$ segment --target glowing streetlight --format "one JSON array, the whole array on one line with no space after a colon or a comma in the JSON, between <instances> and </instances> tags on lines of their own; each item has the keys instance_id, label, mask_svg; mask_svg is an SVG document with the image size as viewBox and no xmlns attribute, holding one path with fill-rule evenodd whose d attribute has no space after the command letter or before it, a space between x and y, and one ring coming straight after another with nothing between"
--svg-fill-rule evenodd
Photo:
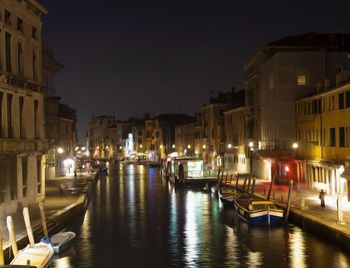
<instances>
[{"instance_id":1,"label":"glowing streetlight","mask_svg":"<svg viewBox=\"0 0 350 268\"><path fill-rule=\"evenodd\" d=\"M173 143L172 148L175 149L176 147L175 143L174 145Z\"/></svg>"},{"instance_id":2,"label":"glowing streetlight","mask_svg":"<svg viewBox=\"0 0 350 268\"><path fill-rule=\"evenodd\" d=\"M293 150L294 149L298 149L299 146L297 142L294 142L292 145Z\"/></svg>"},{"instance_id":3,"label":"glowing streetlight","mask_svg":"<svg viewBox=\"0 0 350 268\"><path fill-rule=\"evenodd\" d=\"M62 154L64 153L64 151L62 147L58 147L57 149L57 153Z\"/></svg>"},{"instance_id":4,"label":"glowing streetlight","mask_svg":"<svg viewBox=\"0 0 350 268\"><path fill-rule=\"evenodd\" d=\"M139 148L141 148L141 150L143 146L141 145L143 144L139 145Z\"/></svg>"},{"instance_id":5,"label":"glowing streetlight","mask_svg":"<svg viewBox=\"0 0 350 268\"><path fill-rule=\"evenodd\" d=\"M189 150L191 147L190 143L187 147Z\"/></svg>"},{"instance_id":6,"label":"glowing streetlight","mask_svg":"<svg viewBox=\"0 0 350 268\"><path fill-rule=\"evenodd\" d=\"M254 145L255 144L251 141L250 143L249 141L249 147L251 147L251 149Z\"/></svg>"},{"instance_id":7,"label":"glowing streetlight","mask_svg":"<svg viewBox=\"0 0 350 268\"><path fill-rule=\"evenodd\" d=\"M232 148L232 144L228 144L227 148L228 146L228 149L230 149Z\"/></svg>"},{"instance_id":8,"label":"glowing streetlight","mask_svg":"<svg viewBox=\"0 0 350 268\"><path fill-rule=\"evenodd\" d=\"M201 147L204 149L206 149L206 145L205 144Z\"/></svg>"}]
</instances>

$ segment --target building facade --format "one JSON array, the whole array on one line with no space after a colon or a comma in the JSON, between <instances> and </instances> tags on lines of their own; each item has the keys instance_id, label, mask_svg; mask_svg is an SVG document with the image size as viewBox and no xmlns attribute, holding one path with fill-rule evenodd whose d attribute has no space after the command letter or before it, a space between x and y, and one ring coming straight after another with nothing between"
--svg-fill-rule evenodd
<instances>
[{"instance_id":1,"label":"building facade","mask_svg":"<svg viewBox=\"0 0 350 268\"><path fill-rule=\"evenodd\" d=\"M195 124L193 123L187 123L189 124L179 125L175 127L175 148L179 156L194 156L198 155L198 150L197 152L195 147L194 140L194 128Z\"/></svg>"},{"instance_id":2,"label":"building facade","mask_svg":"<svg viewBox=\"0 0 350 268\"><path fill-rule=\"evenodd\" d=\"M296 105L297 115L297 135L298 145L297 154L303 161L304 167L302 177L302 181L308 184L311 189L319 190L324 189L329 194L335 197L339 193L343 194L347 197L349 192L348 187L347 178L342 175L350 160L350 83L347 82L339 86L299 100Z\"/></svg>"},{"instance_id":3,"label":"building facade","mask_svg":"<svg viewBox=\"0 0 350 268\"><path fill-rule=\"evenodd\" d=\"M90 120L88 124L87 141L87 147L89 151L90 156L95 159L103 159L105 160L110 159L117 153L114 153L120 149L117 147L122 145L118 143L118 133L117 126L118 122L114 116L104 115L94 117ZM115 146L115 143L119 145ZM111 155L111 150L113 151Z\"/></svg>"},{"instance_id":4,"label":"building facade","mask_svg":"<svg viewBox=\"0 0 350 268\"><path fill-rule=\"evenodd\" d=\"M256 159L252 166L254 175L262 176L260 171L265 169L265 163L270 165L279 160L275 156L286 159L292 157L292 145L296 139L296 121L295 100L314 94L317 89L326 88L336 83L335 78L337 73L346 73L350 68L350 62L348 57L350 46L349 34L323 34L309 33L300 35L291 36L266 44L263 49L247 62L244 68L244 79L246 95L246 145L251 144L252 151L258 153L250 155ZM290 155L286 156L288 151Z\"/></svg>"},{"instance_id":5,"label":"building facade","mask_svg":"<svg viewBox=\"0 0 350 268\"><path fill-rule=\"evenodd\" d=\"M46 145L44 125L44 98L42 84L42 66L41 61L42 53L41 30L42 26L40 16L47 13L47 9L35 1L22 1L0 0L0 39L1 43L0 50L1 59L0 64L0 173L1 180L0 185L0 213L12 213L18 208L44 199L45 193L45 186L44 169Z\"/></svg>"},{"instance_id":6,"label":"building facade","mask_svg":"<svg viewBox=\"0 0 350 268\"><path fill-rule=\"evenodd\" d=\"M245 107L243 106L228 110L224 113L225 135L225 168L229 169L233 169L239 173L249 173L250 171L249 161L247 161L246 153L245 138Z\"/></svg>"}]
</instances>

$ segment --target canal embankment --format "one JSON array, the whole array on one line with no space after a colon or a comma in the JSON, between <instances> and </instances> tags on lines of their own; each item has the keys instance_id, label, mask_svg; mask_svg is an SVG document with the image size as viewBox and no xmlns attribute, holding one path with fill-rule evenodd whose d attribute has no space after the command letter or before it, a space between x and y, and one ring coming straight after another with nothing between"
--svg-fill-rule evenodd
<instances>
[{"instance_id":1,"label":"canal embankment","mask_svg":"<svg viewBox=\"0 0 350 268\"><path fill-rule=\"evenodd\" d=\"M47 179L46 184L45 207L47 226L49 234L53 234L70 227L73 223L78 221L83 218L88 204L91 197L93 188L98 179L98 172L80 174L76 177L70 176L53 179ZM17 243L19 248L25 247L28 243L28 238L22 214L20 207L16 213L9 215L13 218ZM32 227L35 239L38 241L43 237L43 232L39 209L39 205L31 205L29 208ZM12 254L7 228L4 228L6 219L1 219L3 228L2 231L4 255L8 262L11 258Z\"/></svg>"}]
</instances>

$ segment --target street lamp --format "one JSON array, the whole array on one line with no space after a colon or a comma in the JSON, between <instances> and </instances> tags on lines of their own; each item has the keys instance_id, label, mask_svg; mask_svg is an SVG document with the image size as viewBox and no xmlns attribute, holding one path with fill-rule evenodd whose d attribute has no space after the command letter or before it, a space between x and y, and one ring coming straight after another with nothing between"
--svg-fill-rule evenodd
<instances>
[{"instance_id":1,"label":"street lamp","mask_svg":"<svg viewBox=\"0 0 350 268\"><path fill-rule=\"evenodd\" d=\"M232 144L228 144L227 148L228 146L228 149L230 149L232 148Z\"/></svg>"},{"instance_id":2,"label":"street lamp","mask_svg":"<svg viewBox=\"0 0 350 268\"><path fill-rule=\"evenodd\" d=\"M206 149L206 145L205 144L201 147L204 149Z\"/></svg>"},{"instance_id":3,"label":"street lamp","mask_svg":"<svg viewBox=\"0 0 350 268\"><path fill-rule=\"evenodd\" d=\"M58 147L57 149L57 153L62 154L64 153L64 151L62 147Z\"/></svg>"},{"instance_id":4,"label":"street lamp","mask_svg":"<svg viewBox=\"0 0 350 268\"><path fill-rule=\"evenodd\" d=\"M188 145L187 148L190 149L191 147L191 145Z\"/></svg>"},{"instance_id":5,"label":"street lamp","mask_svg":"<svg viewBox=\"0 0 350 268\"><path fill-rule=\"evenodd\" d=\"M175 143L174 145L173 143L172 148L175 149L176 147Z\"/></svg>"},{"instance_id":6,"label":"street lamp","mask_svg":"<svg viewBox=\"0 0 350 268\"><path fill-rule=\"evenodd\" d=\"M292 145L293 150L294 149L298 149L299 145L297 142L294 142Z\"/></svg>"}]
</instances>

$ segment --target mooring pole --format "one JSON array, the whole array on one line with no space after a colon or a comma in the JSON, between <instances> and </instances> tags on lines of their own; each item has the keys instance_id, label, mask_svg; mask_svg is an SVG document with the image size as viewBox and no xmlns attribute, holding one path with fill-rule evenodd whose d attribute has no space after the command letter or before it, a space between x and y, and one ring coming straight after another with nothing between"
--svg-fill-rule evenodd
<instances>
[{"instance_id":1,"label":"mooring pole","mask_svg":"<svg viewBox=\"0 0 350 268\"><path fill-rule=\"evenodd\" d=\"M11 244L12 250L14 257L18 254L18 247L17 245L15 232L14 227L13 221L11 216L7 216L7 226L9 233L10 240Z\"/></svg>"},{"instance_id":2,"label":"mooring pole","mask_svg":"<svg viewBox=\"0 0 350 268\"><path fill-rule=\"evenodd\" d=\"M254 195L255 189L256 177L255 179L254 177L252 186L251 190L251 194Z\"/></svg>"},{"instance_id":3,"label":"mooring pole","mask_svg":"<svg viewBox=\"0 0 350 268\"><path fill-rule=\"evenodd\" d=\"M268 193L267 200L270 200L271 193L273 184L274 184L274 181L276 176L277 170L276 170L274 174L270 184Z\"/></svg>"},{"instance_id":4,"label":"mooring pole","mask_svg":"<svg viewBox=\"0 0 350 268\"><path fill-rule=\"evenodd\" d=\"M31 246L33 246L35 242L34 243L34 238L32 229L30 219L28 208L29 207L24 207L23 210L23 214L26 228L29 241Z\"/></svg>"},{"instance_id":5,"label":"mooring pole","mask_svg":"<svg viewBox=\"0 0 350 268\"><path fill-rule=\"evenodd\" d=\"M293 186L293 180L290 180L289 184L288 195L287 208L285 218L285 223L289 222L288 221L289 213L290 209L291 195L292 190Z\"/></svg>"},{"instance_id":6,"label":"mooring pole","mask_svg":"<svg viewBox=\"0 0 350 268\"><path fill-rule=\"evenodd\" d=\"M47 227L45 214L43 201L42 203L41 201L39 204L41 219L42 223L43 233L45 237L48 237L48 232Z\"/></svg>"},{"instance_id":7,"label":"mooring pole","mask_svg":"<svg viewBox=\"0 0 350 268\"><path fill-rule=\"evenodd\" d=\"M251 175L250 173L247 187L247 193L249 193L249 191L251 184Z\"/></svg>"},{"instance_id":8,"label":"mooring pole","mask_svg":"<svg viewBox=\"0 0 350 268\"><path fill-rule=\"evenodd\" d=\"M239 173L237 173L236 188L235 186L236 190L238 190L239 177Z\"/></svg>"},{"instance_id":9,"label":"mooring pole","mask_svg":"<svg viewBox=\"0 0 350 268\"><path fill-rule=\"evenodd\" d=\"M2 233L0 229L0 265L4 265L4 261L3 246Z\"/></svg>"},{"instance_id":10,"label":"mooring pole","mask_svg":"<svg viewBox=\"0 0 350 268\"><path fill-rule=\"evenodd\" d=\"M246 175L244 181L244 182L242 190L244 192L245 191L245 187L247 182L248 177Z\"/></svg>"}]
</instances>

